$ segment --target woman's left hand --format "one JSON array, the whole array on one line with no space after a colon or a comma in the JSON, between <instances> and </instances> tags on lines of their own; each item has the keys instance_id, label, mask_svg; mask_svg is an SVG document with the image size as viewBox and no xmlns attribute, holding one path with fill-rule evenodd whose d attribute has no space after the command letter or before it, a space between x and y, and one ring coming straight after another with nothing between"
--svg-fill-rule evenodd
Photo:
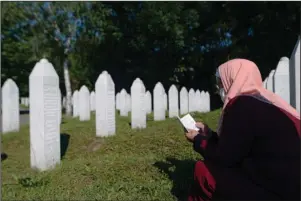
<instances>
[{"instance_id":1,"label":"woman's left hand","mask_svg":"<svg viewBox=\"0 0 301 201\"><path fill-rule=\"evenodd\" d=\"M199 134L199 132L195 130L188 130L188 131L185 135L187 140L191 142L193 142L195 136Z\"/></svg>"}]
</instances>

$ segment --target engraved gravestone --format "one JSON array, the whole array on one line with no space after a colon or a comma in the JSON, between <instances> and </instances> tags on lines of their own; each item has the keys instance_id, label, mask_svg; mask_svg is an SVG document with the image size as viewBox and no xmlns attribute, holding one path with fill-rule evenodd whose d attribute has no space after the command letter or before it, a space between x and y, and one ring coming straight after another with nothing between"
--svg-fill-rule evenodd
<instances>
[{"instance_id":1,"label":"engraved gravestone","mask_svg":"<svg viewBox=\"0 0 301 201\"><path fill-rule=\"evenodd\" d=\"M145 101L146 113L149 114L152 112L152 97L150 92L148 90L145 95Z\"/></svg>"},{"instance_id":2,"label":"engraved gravestone","mask_svg":"<svg viewBox=\"0 0 301 201\"><path fill-rule=\"evenodd\" d=\"M88 89L84 84L80 89L79 94L79 120L82 121L86 121L90 120L90 93Z\"/></svg>"},{"instance_id":3,"label":"engraved gravestone","mask_svg":"<svg viewBox=\"0 0 301 201\"><path fill-rule=\"evenodd\" d=\"M120 116L128 116L128 109L126 104L127 102L126 103L127 99L127 93L125 89L122 89L119 95L119 102L120 112Z\"/></svg>"},{"instance_id":4,"label":"engraved gravestone","mask_svg":"<svg viewBox=\"0 0 301 201\"><path fill-rule=\"evenodd\" d=\"M180 113L181 115L189 113L188 112L188 92L186 88L184 87L183 86L180 92Z\"/></svg>"},{"instance_id":5,"label":"engraved gravestone","mask_svg":"<svg viewBox=\"0 0 301 201\"><path fill-rule=\"evenodd\" d=\"M195 100L195 93L194 89L191 88L189 91L188 96L189 96L188 103L189 101L188 108L189 112L194 112L195 110L195 102L194 104Z\"/></svg>"},{"instance_id":6,"label":"engraved gravestone","mask_svg":"<svg viewBox=\"0 0 301 201\"><path fill-rule=\"evenodd\" d=\"M90 111L95 111L95 93L93 90L90 94Z\"/></svg>"},{"instance_id":7,"label":"engraved gravestone","mask_svg":"<svg viewBox=\"0 0 301 201\"><path fill-rule=\"evenodd\" d=\"M274 76L275 70L271 70L271 72L269 74L267 81L267 90L272 91L270 92L274 92Z\"/></svg>"},{"instance_id":8,"label":"engraved gravestone","mask_svg":"<svg viewBox=\"0 0 301 201\"><path fill-rule=\"evenodd\" d=\"M198 90L196 90L195 97L195 110L198 112L202 112L202 108L203 102L201 95L201 92Z\"/></svg>"},{"instance_id":9,"label":"engraved gravestone","mask_svg":"<svg viewBox=\"0 0 301 201\"><path fill-rule=\"evenodd\" d=\"M133 83L131 87L131 125L132 129L136 129L137 128L139 129L146 128L146 113L144 104L145 94L145 87L141 79L137 78L136 78Z\"/></svg>"},{"instance_id":10,"label":"engraved gravestone","mask_svg":"<svg viewBox=\"0 0 301 201\"><path fill-rule=\"evenodd\" d=\"M153 92L154 111L154 121L158 121L165 120L165 116L166 108L165 104L166 104L165 100L166 96L164 88L161 82L158 82L155 86Z\"/></svg>"},{"instance_id":11,"label":"engraved gravestone","mask_svg":"<svg viewBox=\"0 0 301 201\"><path fill-rule=\"evenodd\" d=\"M178 104L179 106L178 101L178 91L175 85L172 85L169 90L168 92L169 102L169 118L177 117L179 113Z\"/></svg>"},{"instance_id":12,"label":"engraved gravestone","mask_svg":"<svg viewBox=\"0 0 301 201\"><path fill-rule=\"evenodd\" d=\"M163 87L164 93L163 97L164 95L164 106L165 112L168 108L168 100L166 92L165 94L165 90Z\"/></svg>"},{"instance_id":13,"label":"engraved gravestone","mask_svg":"<svg viewBox=\"0 0 301 201\"><path fill-rule=\"evenodd\" d=\"M15 82L11 79L9 77L4 83L2 87L2 132L5 133L15 131L19 131L20 125L19 104L19 91L18 87Z\"/></svg>"},{"instance_id":14,"label":"engraved gravestone","mask_svg":"<svg viewBox=\"0 0 301 201\"><path fill-rule=\"evenodd\" d=\"M274 93L278 95L284 99L287 103L290 103L290 99L289 80L289 59L286 57L282 57L278 63L278 64L275 71L274 78Z\"/></svg>"},{"instance_id":15,"label":"engraved gravestone","mask_svg":"<svg viewBox=\"0 0 301 201\"><path fill-rule=\"evenodd\" d=\"M300 114L300 35L291 55L290 60L289 68L290 90L290 103Z\"/></svg>"},{"instance_id":16,"label":"engraved gravestone","mask_svg":"<svg viewBox=\"0 0 301 201\"><path fill-rule=\"evenodd\" d=\"M96 104L96 136L99 137L104 137L114 135L116 131L115 110L115 85L110 75L107 71L103 71L99 76L95 84L96 102L97 103L101 102L103 104Z\"/></svg>"},{"instance_id":17,"label":"engraved gravestone","mask_svg":"<svg viewBox=\"0 0 301 201\"><path fill-rule=\"evenodd\" d=\"M30 149L31 167L42 171L54 168L58 164L60 163L60 124L58 121L59 117L59 78L54 68L51 63L49 63L47 59L41 59L34 67L29 77L29 87L30 109Z\"/></svg>"},{"instance_id":18,"label":"engraved gravestone","mask_svg":"<svg viewBox=\"0 0 301 201\"><path fill-rule=\"evenodd\" d=\"M78 90L75 90L73 94L72 100L73 102L73 117L78 117L79 115L79 94Z\"/></svg>"}]
</instances>

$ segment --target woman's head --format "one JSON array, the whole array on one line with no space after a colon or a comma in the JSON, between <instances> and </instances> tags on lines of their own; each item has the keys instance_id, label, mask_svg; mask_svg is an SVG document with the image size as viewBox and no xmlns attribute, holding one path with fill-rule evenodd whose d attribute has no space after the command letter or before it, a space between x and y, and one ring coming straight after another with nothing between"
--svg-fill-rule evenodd
<instances>
[{"instance_id":1,"label":"woman's head","mask_svg":"<svg viewBox=\"0 0 301 201\"><path fill-rule=\"evenodd\" d=\"M233 59L219 66L216 73L217 82L217 86L219 90L222 100L224 100L224 104L223 108L225 108L228 102L235 97L240 95L247 94L249 95L254 94L259 94L267 100L272 104L286 111L291 114L295 117L300 120L300 116L298 112L284 100L279 96L268 90L263 87L261 74L257 66L254 62L244 59Z\"/></svg>"},{"instance_id":2,"label":"woman's head","mask_svg":"<svg viewBox=\"0 0 301 201\"><path fill-rule=\"evenodd\" d=\"M262 88L262 80L260 72L256 64L251 61L244 59L233 59L219 66L216 73L217 82L217 86L222 99L226 104L228 101L236 96L243 94L250 94L258 92L258 88Z\"/></svg>"}]
</instances>

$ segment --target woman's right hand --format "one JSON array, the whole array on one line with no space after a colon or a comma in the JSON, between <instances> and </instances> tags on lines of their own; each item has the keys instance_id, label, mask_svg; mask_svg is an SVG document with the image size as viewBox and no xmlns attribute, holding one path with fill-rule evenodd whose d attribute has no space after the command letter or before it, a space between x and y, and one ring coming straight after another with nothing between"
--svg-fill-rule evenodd
<instances>
[{"instance_id":1,"label":"woman's right hand","mask_svg":"<svg viewBox=\"0 0 301 201\"><path fill-rule=\"evenodd\" d=\"M201 122L196 122L196 127L202 130L203 132L205 128L205 126L206 125Z\"/></svg>"}]
</instances>

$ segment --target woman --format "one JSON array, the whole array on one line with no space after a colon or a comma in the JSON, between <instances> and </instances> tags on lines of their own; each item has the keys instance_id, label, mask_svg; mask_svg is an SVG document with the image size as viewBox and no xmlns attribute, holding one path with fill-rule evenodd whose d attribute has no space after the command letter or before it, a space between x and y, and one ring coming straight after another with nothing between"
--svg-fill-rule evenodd
<instances>
[{"instance_id":1,"label":"woman","mask_svg":"<svg viewBox=\"0 0 301 201\"><path fill-rule=\"evenodd\" d=\"M275 94L263 88L261 75L258 68L255 63L244 59L233 59L219 66L216 76L221 97L224 102L223 109L217 133L210 130L207 126L200 122L196 124L201 130L198 132L190 130L186 134L186 138L193 143L194 149L204 157L204 161L198 161L195 166L194 177L194 181L188 201L201 200L300 200L300 117L296 110Z\"/></svg>"}]
</instances>

